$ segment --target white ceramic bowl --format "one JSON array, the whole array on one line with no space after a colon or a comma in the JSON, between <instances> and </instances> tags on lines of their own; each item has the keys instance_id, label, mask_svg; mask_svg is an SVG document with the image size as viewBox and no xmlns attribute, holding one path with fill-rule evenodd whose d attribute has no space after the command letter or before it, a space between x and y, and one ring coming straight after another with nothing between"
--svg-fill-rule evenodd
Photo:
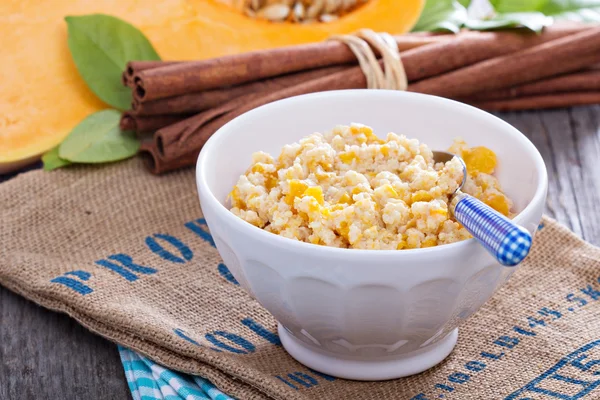
<instances>
[{"instance_id":1,"label":"white ceramic bowl","mask_svg":"<svg viewBox=\"0 0 600 400\"><path fill-rule=\"evenodd\" d=\"M362 380L378 380L396 378L421 372L440 362L452 351L457 339L457 327L481 307L516 269L501 266L474 239L432 248L399 251L340 249L315 245L284 238L260 229L240 219L228 211L227 195L250 164L252 152L263 150L277 157L282 146L294 142L311 133L332 129L335 125L356 122L371 126L380 137L391 131L418 139L434 149L447 149L455 137L463 137L470 146L484 145L496 152L499 162L496 175L518 211L515 221L534 234L541 219L547 191L547 173L542 157L530 141L516 129L494 116L472 107L442 98L412 93L380 90L351 90L316 93L274 102L246 113L222 127L204 146L197 163L197 185L203 212L220 254L234 276L279 322L279 335L286 350L300 362L316 370L339 377Z\"/></svg>"}]
</instances>

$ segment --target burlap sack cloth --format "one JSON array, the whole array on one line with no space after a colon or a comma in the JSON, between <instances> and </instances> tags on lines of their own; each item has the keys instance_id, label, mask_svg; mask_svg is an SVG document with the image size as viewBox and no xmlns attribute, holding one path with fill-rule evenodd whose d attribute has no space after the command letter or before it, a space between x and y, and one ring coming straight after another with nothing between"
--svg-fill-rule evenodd
<instances>
[{"instance_id":1,"label":"burlap sack cloth","mask_svg":"<svg viewBox=\"0 0 600 400\"><path fill-rule=\"evenodd\" d=\"M193 169L159 177L149 175L136 159L108 166L72 168L50 172L33 171L0 185L0 284L52 310L66 312L92 331L144 354L170 368L207 377L225 392L241 399L575 399L600 399L600 250L584 242L548 218L536 238L533 253L503 288L460 329L458 346L443 363L424 373L404 379L372 383L347 381L318 374L295 362L278 343L275 320L238 286L222 262L201 219Z\"/></svg>"}]
</instances>

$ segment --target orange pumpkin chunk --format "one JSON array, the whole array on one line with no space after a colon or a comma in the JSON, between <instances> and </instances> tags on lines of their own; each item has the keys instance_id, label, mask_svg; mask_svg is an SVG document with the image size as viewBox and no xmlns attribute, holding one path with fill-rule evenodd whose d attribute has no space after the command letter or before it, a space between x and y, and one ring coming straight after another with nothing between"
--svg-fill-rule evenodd
<instances>
[{"instance_id":1,"label":"orange pumpkin chunk","mask_svg":"<svg viewBox=\"0 0 600 400\"><path fill-rule=\"evenodd\" d=\"M510 206L509 201L505 195L499 194L495 193L488 195L484 198L484 202L491 207L502 214L508 217L510 210Z\"/></svg>"},{"instance_id":2,"label":"orange pumpkin chunk","mask_svg":"<svg viewBox=\"0 0 600 400\"><path fill-rule=\"evenodd\" d=\"M497 159L495 153L491 150L485 147L479 146L480 147L475 147L463 153L463 158L467 167L467 169L470 174L481 173L492 174L497 164Z\"/></svg>"}]
</instances>

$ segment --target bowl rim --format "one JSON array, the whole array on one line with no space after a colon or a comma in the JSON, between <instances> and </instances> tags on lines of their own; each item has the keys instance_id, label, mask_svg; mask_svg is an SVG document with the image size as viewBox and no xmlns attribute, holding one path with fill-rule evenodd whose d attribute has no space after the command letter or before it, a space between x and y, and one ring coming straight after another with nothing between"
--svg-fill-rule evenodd
<instances>
[{"instance_id":1,"label":"bowl rim","mask_svg":"<svg viewBox=\"0 0 600 400\"><path fill-rule=\"evenodd\" d=\"M330 256L377 257L391 257L436 255L440 253L452 251L461 252L467 250L474 245L480 246L474 238L433 247L397 250L353 249L318 245L288 238L266 231L251 224L234 215L215 196L207 182L206 170L203 166L213 149L217 147L225 134L233 131L231 127L251 119L257 114L263 113L273 109L293 107L297 104L318 99L328 99L333 101L340 96L402 96L439 104L444 107L453 108L485 118L511 135L524 146L532 156L537 171L538 183L534 196L528 204L512 220L519 224L533 214L537 204L543 203L547 193L548 182L546 166L540 153L530 140L520 131L505 121L490 113L464 103L437 96L412 92L389 90L361 89L348 89L312 93L296 96L275 101L255 108L235 118L224 125L215 132L204 145L198 157L196 165L196 182L198 191L204 193L204 200L214 211L221 218L234 225L238 231L244 235L257 235L265 241L271 241L275 244L297 251L311 251Z\"/></svg>"}]
</instances>

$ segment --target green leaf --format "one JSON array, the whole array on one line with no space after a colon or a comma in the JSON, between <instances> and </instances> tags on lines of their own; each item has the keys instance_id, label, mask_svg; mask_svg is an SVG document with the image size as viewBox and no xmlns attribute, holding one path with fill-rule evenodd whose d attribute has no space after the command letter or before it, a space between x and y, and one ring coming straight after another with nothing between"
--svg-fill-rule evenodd
<instances>
[{"instance_id":1,"label":"green leaf","mask_svg":"<svg viewBox=\"0 0 600 400\"><path fill-rule=\"evenodd\" d=\"M112 16L97 14L80 16L70 16L65 18L68 28L68 44L75 64L80 74L92 91L102 100L113 107L123 110L128 109L131 103L131 93L129 88L123 86L121 82L121 74L129 60L159 60L160 58L148 40L140 31L130 24Z\"/></svg>"},{"instance_id":2,"label":"green leaf","mask_svg":"<svg viewBox=\"0 0 600 400\"><path fill-rule=\"evenodd\" d=\"M61 159L59 156L59 146L55 147L47 152L42 156L43 166L43 170L49 171L66 166L72 163L67 160Z\"/></svg>"},{"instance_id":3,"label":"green leaf","mask_svg":"<svg viewBox=\"0 0 600 400\"><path fill-rule=\"evenodd\" d=\"M556 20L565 20L581 22L600 22L600 0L492 0L491 3L497 12L501 13L514 12L521 12L536 11L552 17Z\"/></svg>"},{"instance_id":4,"label":"green leaf","mask_svg":"<svg viewBox=\"0 0 600 400\"><path fill-rule=\"evenodd\" d=\"M515 13L536 11L540 11L540 9L549 0L490 0L491 4L497 13Z\"/></svg>"},{"instance_id":5,"label":"green leaf","mask_svg":"<svg viewBox=\"0 0 600 400\"><path fill-rule=\"evenodd\" d=\"M412 31L448 31L457 33L463 25L468 19L466 7L457 0L427 0L422 13L417 23Z\"/></svg>"},{"instance_id":6,"label":"green leaf","mask_svg":"<svg viewBox=\"0 0 600 400\"><path fill-rule=\"evenodd\" d=\"M473 30L489 30L509 28L525 28L538 33L542 31L544 27L552 24L553 19L539 12L524 12L520 13L511 13L499 14L490 19L480 20L468 20L465 26Z\"/></svg>"},{"instance_id":7,"label":"green leaf","mask_svg":"<svg viewBox=\"0 0 600 400\"><path fill-rule=\"evenodd\" d=\"M547 0L544 5L540 9L540 11L547 15L554 17L555 20L565 20L581 22L600 22L600 0Z\"/></svg>"},{"instance_id":8,"label":"green leaf","mask_svg":"<svg viewBox=\"0 0 600 400\"><path fill-rule=\"evenodd\" d=\"M100 163L121 160L132 156L136 154L139 148L140 144L133 133L128 131L121 131L119 127L120 116L120 112L113 110L104 110L94 113L86 118L74 128L63 142L59 145L59 157L72 162L87 163Z\"/></svg>"},{"instance_id":9,"label":"green leaf","mask_svg":"<svg viewBox=\"0 0 600 400\"><path fill-rule=\"evenodd\" d=\"M471 2L471 0L458 0L458 1L463 7L468 8L470 6Z\"/></svg>"}]
</instances>

